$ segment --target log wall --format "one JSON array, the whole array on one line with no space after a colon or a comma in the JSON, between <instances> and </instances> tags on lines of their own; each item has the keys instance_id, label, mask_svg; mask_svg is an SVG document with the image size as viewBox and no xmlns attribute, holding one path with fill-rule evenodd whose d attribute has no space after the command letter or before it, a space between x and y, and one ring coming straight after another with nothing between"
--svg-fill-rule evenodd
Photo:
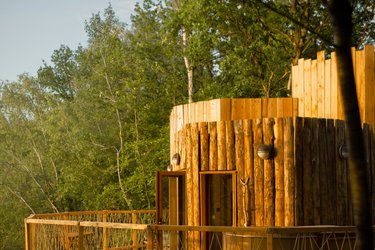
<instances>
[{"instance_id":1,"label":"log wall","mask_svg":"<svg viewBox=\"0 0 375 250\"><path fill-rule=\"evenodd\" d=\"M181 161L179 165L174 165L173 170L186 170L187 178L187 201L188 225L201 225L200 194L200 184L199 173L206 171L221 171L237 170L237 190L236 199L237 203L236 226L290 226L313 225L353 225L353 218L347 160L339 155L339 147L345 144L344 133L345 126L343 121L327 119L291 117L289 118L275 118L249 119L219 122L204 122L185 125L178 133L177 140L179 145L183 145L178 152L181 156ZM370 187L371 193L375 193L374 174L374 141L372 128L365 123L363 130L365 137L366 150L370 153L367 162L367 169L370 181ZM266 144L275 145L276 155L272 160L263 160L257 156L256 150L259 144ZM373 196L371 204L375 205L375 197Z\"/></svg>"}]
</instances>

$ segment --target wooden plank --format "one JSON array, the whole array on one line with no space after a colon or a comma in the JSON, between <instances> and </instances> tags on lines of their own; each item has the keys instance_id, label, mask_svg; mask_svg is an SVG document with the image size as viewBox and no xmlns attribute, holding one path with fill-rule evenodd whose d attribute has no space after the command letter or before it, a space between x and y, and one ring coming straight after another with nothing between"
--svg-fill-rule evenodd
<instances>
[{"instance_id":1,"label":"wooden plank","mask_svg":"<svg viewBox=\"0 0 375 250\"><path fill-rule=\"evenodd\" d=\"M284 222L284 226L295 226L295 176L294 153L294 135L293 122L293 118L284 118L284 136L283 140L284 144L284 194L285 197L284 202L285 209L284 207L284 214L285 218Z\"/></svg>"},{"instance_id":2,"label":"wooden plank","mask_svg":"<svg viewBox=\"0 0 375 250\"><path fill-rule=\"evenodd\" d=\"M324 117L327 118L332 118L331 109L331 97L332 99L331 92L331 59L326 59L328 60L325 60L324 80L324 86L325 100L324 98L325 106L325 113Z\"/></svg>"},{"instance_id":3,"label":"wooden plank","mask_svg":"<svg viewBox=\"0 0 375 250\"><path fill-rule=\"evenodd\" d=\"M246 105L251 107L249 119L257 119L262 117L262 102L261 98L258 98L254 99L247 99L246 104Z\"/></svg>"},{"instance_id":4,"label":"wooden plank","mask_svg":"<svg viewBox=\"0 0 375 250\"><path fill-rule=\"evenodd\" d=\"M226 150L226 125L225 121L218 121L217 124L217 138L218 160L218 170L226 170L226 155L227 157Z\"/></svg>"},{"instance_id":5,"label":"wooden plank","mask_svg":"<svg viewBox=\"0 0 375 250\"><path fill-rule=\"evenodd\" d=\"M285 193L284 174L284 118L277 118L275 121L275 129L274 129L276 157L274 162L275 166L275 226L285 226L285 212L284 210L285 206L284 202L285 198L284 191Z\"/></svg>"},{"instance_id":6,"label":"wooden plank","mask_svg":"<svg viewBox=\"0 0 375 250\"><path fill-rule=\"evenodd\" d=\"M305 89L304 82L304 59L299 59L298 62L298 95L295 97L298 97L298 116L304 117L305 115L305 92L304 87Z\"/></svg>"},{"instance_id":7,"label":"wooden plank","mask_svg":"<svg viewBox=\"0 0 375 250\"><path fill-rule=\"evenodd\" d=\"M200 124L199 122L200 138L200 166L202 171L206 171L209 170L209 141L208 126L207 122L201 122Z\"/></svg>"},{"instance_id":8,"label":"wooden plank","mask_svg":"<svg viewBox=\"0 0 375 250\"><path fill-rule=\"evenodd\" d=\"M303 184L303 153L304 149L303 136L303 125L304 119L300 117L297 117L295 123L295 174L296 178L295 183L295 214L296 212L295 218L295 222L296 226L300 226L304 225L304 206L303 199L304 201Z\"/></svg>"},{"instance_id":9,"label":"wooden plank","mask_svg":"<svg viewBox=\"0 0 375 250\"><path fill-rule=\"evenodd\" d=\"M365 122L369 123L372 127L373 128L375 128L375 105L373 105L374 101L375 93L375 56L374 47L371 45L365 45L364 51L365 55L365 63L364 67L365 77Z\"/></svg>"},{"instance_id":10,"label":"wooden plank","mask_svg":"<svg viewBox=\"0 0 375 250\"><path fill-rule=\"evenodd\" d=\"M245 111L247 107L245 107L245 99L241 98L236 98L238 99L232 99L231 106L231 120L239 120L244 118Z\"/></svg>"},{"instance_id":11,"label":"wooden plank","mask_svg":"<svg viewBox=\"0 0 375 250\"><path fill-rule=\"evenodd\" d=\"M304 117L312 117L312 112L311 114L312 108L312 91L311 64L311 59L309 59L304 61L304 102L305 106L304 113Z\"/></svg>"},{"instance_id":12,"label":"wooden plank","mask_svg":"<svg viewBox=\"0 0 375 250\"><path fill-rule=\"evenodd\" d=\"M317 71L317 60L312 60L311 65L311 117L318 117L318 89L319 87L317 79L318 74Z\"/></svg>"},{"instance_id":13,"label":"wooden plank","mask_svg":"<svg viewBox=\"0 0 375 250\"><path fill-rule=\"evenodd\" d=\"M341 159L337 152L336 156L337 168L336 172L337 184L337 209L336 207L337 215L337 225L348 225L348 217L347 219L348 213L348 179L346 159ZM338 148L342 145L345 145L345 131L344 133L345 127L344 122L337 120L336 123L336 148Z\"/></svg>"},{"instance_id":14,"label":"wooden plank","mask_svg":"<svg viewBox=\"0 0 375 250\"><path fill-rule=\"evenodd\" d=\"M332 52L331 55L331 100L330 98L331 104L330 102L331 108L331 116L330 118L334 119L338 119L338 106L341 98L340 97L338 86L339 85L337 73L337 59L336 52Z\"/></svg>"},{"instance_id":15,"label":"wooden plank","mask_svg":"<svg viewBox=\"0 0 375 250\"><path fill-rule=\"evenodd\" d=\"M292 84L291 95L293 98L297 98L299 97L298 93L299 93L298 75L298 71L299 67L298 65L292 65Z\"/></svg>"},{"instance_id":16,"label":"wooden plank","mask_svg":"<svg viewBox=\"0 0 375 250\"><path fill-rule=\"evenodd\" d=\"M217 126L216 122L210 122L209 125L209 142L210 140L209 149L209 170L217 170L218 161L217 142Z\"/></svg>"},{"instance_id":17,"label":"wooden plank","mask_svg":"<svg viewBox=\"0 0 375 250\"><path fill-rule=\"evenodd\" d=\"M254 162L253 135L252 120L243 120L244 134L244 156L245 180L247 191L245 203L247 219L246 222L246 226L255 225L255 206L254 201L255 203L254 196Z\"/></svg>"},{"instance_id":18,"label":"wooden plank","mask_svg":"<svg viewBox=\"0 0 375 250\"><path fill-rule=\"evenodd\" d=\"M304 121L303 134L303 146L304 144L303 153L303 199L304 221L304 225L314 225L313 200L313 187L312 174L313 174L311 161L312 162L311 146L312 140L312 124L311 119L305 117Z\"/></svg>"},{"instance_id":19,"label":"wooden plank","mask_svg":"<svg viewBox=\"0 0 375 250\"><path fill-rule=\"evenodd\" d=\"M243 121L241 120L238 120L234 121L235 143L235 158L237 173L237 179L238 177L237 186L237 191L238 189L237 196L237 224L239 225L243 225L245 224L244 217L244 210L245 208L243 202L244 197L242 191L241 193L242 189L241 180L245 180L244 158L244 138Z\"/></svg>"},{"instance_id":20,"label":"wooden plank","mask_svg":"<svg viewBox=\"0 0 375 250\"><path fill-rule=\"evenodd\" d=\"M334 120L330 119L326 121L326 125L327 147L326 146L327 152L327 161L326 168L327 174L326 179L329 190L328 195L329 202L327 203L328 209L326 212L329 221L327 223L331 225L337 225L337 197L336 172L337 174L336 155L338 151L336 142L335 129L335 125ZM324 202L324 200L321 201Z\"/></svg>"},{"instance_id":21,"label":"wooden plank","mask_svg":"<svg viewBox=\"0 0 375 250\"><path fill-rule=\"evenodd\" d=\"M226 130L226 150L227 166L227 170L234 170L236 166L235 165L235 148L234 135L233 122L229 120L225 122Z\"/></svg>"},{"instance_id":22,"label":"wooden plank","mask_svg":"<svg viewBox=\"0 0 375 250\"><path fill-rule=\"evenodd\" d=\"M312 119L311 120L311 156L311 175L310 177L312 181L312 195L310 199L312 198L313 202L313 225L320 225L320 193L319 178L320 180L319 166L320 164L324 164L319 162L319 139L318 141L319 126L318 119L314 118Z\"/></svg>"},{"instance_id":23,"label":"wooden plank","mask_svg":"<svg viewBox=\"0 0 375 250\"><path fill-rule=\"evenodd\" d=\"M361 121L364 122L365 120L365 91L365 74L364 70L365 62L365 55L364 50L358 50L360 51L356 51L355 60L355 77L356 87L358 102L360 113ZM372 98L372 107L373 105L374 100Z\"/></svg>"},{"instance_id":24,"label":"wooden plank","mask_svg":"<svg viewBox=\"0 0 375 250\"><path fill-rule=\"evenodd\" d=\"M228 98L223 98L225 99L220 99L220 119L218 120L222 121L231 120L231 103L232 99Z\"/></svg>"},{"instance_id":25,"label":"wooden plank","mask_svg":"<svg viewBox=\"0 0 375 250\"><path fill-rule=\"evenodd\" d=\"M371 151L371 132L372 132L369 124L364 123L362 132L363 132L364 147L365 151L366 177L367 175L368 191L370 195L371 193L371 159L370 155Z\"/></svg>"},{"instance_id":26,"label":"wooden plank","mask_svg":"<svg viewBox=\"0 0 375 250\"><path fill-rule=\"evenodd\" d=\"M261 101L262 104L261 105L262 108L261 109L262 118L270 117L268 115L268 105L269 99L267 98L262 98Z\"/></svg>"},{"instance_id":27,"label":"wooden plank","mask_svg":"<svg viewBox=\"0 0 375 250\"><path fill-rule=\"evenodd\" d=\"M321 51L317 53L317 73L318 93L318 117L324 118L325 101L324 103L325 98L324 83L324 75L325 65L324 67L325 59L325 51Z\"/></svg>"},{"instance_id":28,"label":"wooden plank","mask_svg":"<svg viewBox=\"0 0 375 250\"><path fill-rule=\"evenodd\" d=\"M278 98L268 98L268 102L267 106L268 112L266 113L268 113L267 117L278 117L278 113L279 107L277 106L278 102ZM282 109L282 105L280 108Z\"/></svg>"},{"instance_id":29,"label":"wooden plank","mask_svg":"<svg viewBox=\"0 0 375 250\"><path fill-rule=\"evenodd\" d=\"M329 172L329 168L331 167L328 163L327 159L328 143L327 139L328 133L327 135L326 120L324 119L319 119L318 124L319 128L318 129L318 139L319 143L318 154L320 166L319 173L320 198L320 215L321 221L320 221L322 225L326 225L330 224L329 214L333 212L328 210L333 208L329 206L331 200L329 194L331 188L332 182L332 177ZM334 211L335 213L335 208Z\"/></svg>"},{"instance_id":30,"label":"wooden plank","mask_svg":"<svg viewBox=\"0 0 375 250\"><path fill-rule=\"evenodd\" d=\"M264 226L264 169L263 160L256 156L256 150L259 145L263 143L263 128L262 119L258 119L253 123L254 139L254 146L255 144L254 151L254 181L255 203L255 226Z\"/></svg>"},{"instance_id":31,"label":"wooden plank","mask_svg":"<svg viewBox=\"0 0 375 250\"><path fill-rule=\"evenodd\" d=\"M275 225L275 172L274 159L264 160L264 213L265 219L264 217L265 222L264 222L266 226L271 226ZM263 123L264 135L264 144L274 146L274 130L273 132L275 122L273 118L265 118Z\"/></svg>"}]
</instances>

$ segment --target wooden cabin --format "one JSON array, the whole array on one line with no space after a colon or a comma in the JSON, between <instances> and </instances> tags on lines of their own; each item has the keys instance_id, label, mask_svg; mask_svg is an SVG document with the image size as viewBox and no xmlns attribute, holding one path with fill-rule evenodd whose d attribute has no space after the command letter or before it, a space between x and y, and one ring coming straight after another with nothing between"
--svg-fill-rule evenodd
<instances>
[{"instance_id":1,"label":"wooden cabin","mask_svg":"<svg viewBox=\"0 0 375 250\"><path fill-rule=\"evenodd\" d=\"M174 107L170 117L170 149L171 165L164 171L158 173L158 191L157 214L159 224L201 226L227 226L238 227L261 226L274 226L287 227L291 226L336 225L346 226L353 225L353 216L344 132L343 112L339 92L339 85L337 77L335 52L327 56L324 52L319 52L316 59L300 59L297 65L292 67L291 98L251 99L220 99L187 104ZM375 206L375 160L373 131L375 123L375 70L373 46L368 45L362 50L353 50L353 61L367 156L366 159L372 208ZM204 234L192 233L187 236L192 244L188 249L199 249L210 243L206 242L209 237ZM222 240L230 244L232 238L225 233Z\"/></svg>"}]
</instances>

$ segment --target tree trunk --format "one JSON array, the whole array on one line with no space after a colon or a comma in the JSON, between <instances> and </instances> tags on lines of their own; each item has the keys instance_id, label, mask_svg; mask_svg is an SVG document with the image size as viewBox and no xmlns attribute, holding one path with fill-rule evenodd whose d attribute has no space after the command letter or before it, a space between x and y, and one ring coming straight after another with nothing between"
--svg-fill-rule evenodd
<instances>
[{"instance_id":1,"label":"tree trunk","mask_svg":"<svg viewBox=\"0 0 375 250\"><path fill-rule=\"evenodd\" d=\"M349 166L350 180L353 198L354 220L356 226L357 238L356 249L362 250L369 249L373 249L372 234L371 210L366 172L364 143L362 135L362 130L357 98L351 51L352 19L352 8L348 0L328 0L328 7L331 17L337 56L337 70L341 88L341 93L346 123L346 135L348 143L349 153Z\"/></svg>"},{"instance_id":2,"label":"tree trunk","mask_svg":"<svg viewBox=\"0 0 375 250\"><path fill-rule=\"evenodd\" d=\"M190 59L187 57L186 52L186 48L188 45L189 39L189 35L186 29L184 27L183 29L183 34L182 34L184 50L185 50L184 60L187 71L188 79L188 91L189 103L192 103L193 101L193 67Z\"/></svg>"}]
</instances>

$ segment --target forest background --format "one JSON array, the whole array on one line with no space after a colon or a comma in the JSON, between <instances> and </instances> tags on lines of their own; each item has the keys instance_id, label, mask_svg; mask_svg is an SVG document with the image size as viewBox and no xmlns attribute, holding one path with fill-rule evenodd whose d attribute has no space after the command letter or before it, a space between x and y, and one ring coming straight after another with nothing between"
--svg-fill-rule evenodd
<instances>
[{"instance_id":1,"label":"forest background","mask_svg":"<svg viewBox=\"0 0 375 250\"><path fill-rule=\"evenodd\" d=\"M52 52L50 64L42 64L35 77L23 73L15 82L3 81L0 87L0 249L20 249L24 247L23 219L32 213L47 213L71 211L114 209L151 209L155 207L155 173L169 165L169 115L173 106L187 102L226 97L277 97L288 96L291 65L296 63L299 58L314 58L317 51L324 50L328 53L334 49L329 17L324 1L318 0L291 1L241 0L145 0L142 6L137 5L129 27L121 23L110 6L101 13L94 14L85 24L88 42L86 47L70 48L64 45ZM358 48L375 41L375 3L371 0L352 0L354 31L352 45Z\"/></svg>"}]
</instances>

